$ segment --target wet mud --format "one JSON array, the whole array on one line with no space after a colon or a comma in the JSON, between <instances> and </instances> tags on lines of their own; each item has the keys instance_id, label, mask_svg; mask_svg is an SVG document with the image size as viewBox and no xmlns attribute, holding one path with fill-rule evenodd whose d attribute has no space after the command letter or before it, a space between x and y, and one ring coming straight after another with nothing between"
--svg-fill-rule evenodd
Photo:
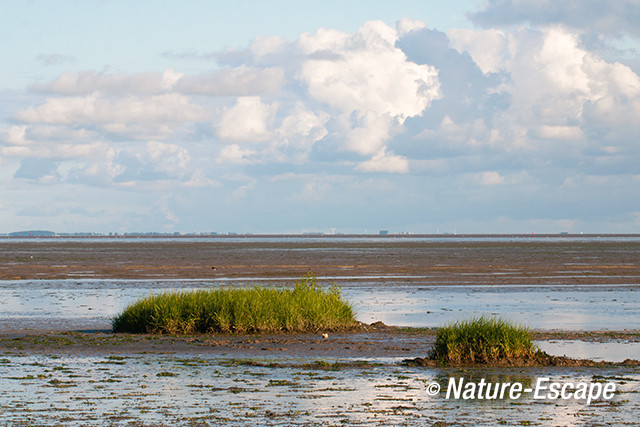
<instances>
[{"instance_id":1,"label":"wet mud","mask_svg":"<svg viewBox=\"0 0 640 427\"><path fill-rule=\"evenodd\" d=\"M310 271L318 276L341 277L377 276L402 276L407 281L415 281L425 285L496 284L627 284L640 282L640 240L618 241L588 239L547 241L543 239L499 240L453 240L435 241L427 239L218 239L32 239L24 240L0 239L0 280L92 278L135 279L171 278L194 279L248 277L275 277L296 278Z\"/></svg>"},{"instance_id":2,"label":"wet mud","mask_svg":"<svg viewBox=\"0 0 640 427\"><path fill-rule=\"evenodd\" d=\"M7 425L135 425L143 426L246 425L499 425L634 425L640 406L640 367L636 364L591 363L587 365L503 367L450 367L405 362L403 357L428 351L435 337L430 331L386 329L381 328L364 333L332 334L327 339L314 335L187 336L117 335L104 332L11 336L0 337L0 416ZM587 403L583 399L536 400L529 394L517 399L469 400L449 398L444 390L451 378L498 383L519 382L530 388L541 377L560 382L614 383L616 388L615 398ZM427 386L438 383L442 390L435 394L428 392Z\"/></svg>"},{"instance_id":3,"label":"wet mud","mask_svg":"<svg viewBox=\"0 0 640 427\"><path fill-rule=\"evenodd\" d=\"M595 425L634 425L640 412L640 367L634 362L577 361L557 355L552 366L450 367L418 362L427 358L435 340L436 328L392 328L379 323L362 330L322 336L323 331L291 335L214 335L180 336L111 334L109 330L46 333L46 328L21 330L18 312L9 327L0 331L0 420L6 425L185 425ZM86 239L0 239L0 278L19 295L21 282L43 279L44 292L60 292L54 283L50 289L45 280L74 280L124 279L156 280L177 279L296 278L309 271L326 278L342 277L357 283L363 277L391 277L410 286L559 285L638 285L640 281L640 240L494 240L354 239ZM476 400L448 399L442 391L434 395L427 393L427 384L437 383L444 387L449 379L462 377L533 384L541 376L560 382L615 383L615 398L588 403L579 399L543 401L526 396L520 399ZM553 342L576 340L591 343L640 343L640 330L583 331L541 330L534 333L535 340ZM87 310L100 308L89 304Z\"/></svg>"}]
</instances>

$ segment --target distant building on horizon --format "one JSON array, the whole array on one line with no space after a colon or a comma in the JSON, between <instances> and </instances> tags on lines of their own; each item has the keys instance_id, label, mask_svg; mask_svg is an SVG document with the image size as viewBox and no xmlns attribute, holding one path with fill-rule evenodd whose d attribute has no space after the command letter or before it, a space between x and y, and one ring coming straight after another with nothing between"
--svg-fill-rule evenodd
<instances>
[{"instance_id":1,"label":"distant building on horizon","mask_svg":"<svg viewBox=\"0 0 640 427\"><path fill-rule=\"evenodd\" d=\"M9 233L8 236L13 237L51 237L56 235L56 233L51 231L43 230L26 230L28 231L23 231L13 232Z\"/></svg>"}]
</instances>

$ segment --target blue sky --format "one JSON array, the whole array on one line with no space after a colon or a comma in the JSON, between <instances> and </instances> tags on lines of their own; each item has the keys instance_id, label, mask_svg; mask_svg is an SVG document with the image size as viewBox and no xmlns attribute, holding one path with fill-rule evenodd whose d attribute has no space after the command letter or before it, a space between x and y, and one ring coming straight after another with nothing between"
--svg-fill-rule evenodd
<instances>
[{"instance_id":1,"label":"blue sky","mask_svg":"<svg viewBox=\"0 0 640 427\"><path fill-rule=\"evenodd\" d=\"M381 229L419 233L640 232L640 59L638 53L640 2L633 0L569 0L564 2L511 0L430 2L420 1L269 1L100 1L0 1L0 58L0 233L26 229L107 232L143 231L288 233L311 232L377 233Z\"/></svg>"}]
</instances>

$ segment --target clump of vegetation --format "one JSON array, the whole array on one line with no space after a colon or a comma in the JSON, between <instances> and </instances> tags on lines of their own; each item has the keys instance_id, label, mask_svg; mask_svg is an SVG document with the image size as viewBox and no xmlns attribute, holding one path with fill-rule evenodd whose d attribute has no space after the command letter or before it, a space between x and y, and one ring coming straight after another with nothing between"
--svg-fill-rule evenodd
<instances>
[{"instance_id":1,"label":"clump of vegetation","mask_svg":"<svg viewBox=\"0 0 640 427\"><path fill-rule=\"evenodd\" d=\"M452 364L518 364L534 360L540 350L533 344L531 332L528 328L514 324L499 318L482 316L465 321L459 321L441 328L437 335L434 349L431 358L443 363Z\"/></svg>"},{"instance_id":2,"label":"clump of vegetation","mask_svg":"<svg viewBox=\"0 0 640 427\"><path fill-rule=\"evenodd\" d=\"M222 288L161 293L144 298L129 306L112 321L113 332L185 334L203 333L302 332L329 331L352 328L358 324L352 306L342 299L340 287L333 285L325 289L317 285L315 276L308 274L297 281L293 288L268 288L259 286L243 288Z\"/></svg>"}]
</instances>

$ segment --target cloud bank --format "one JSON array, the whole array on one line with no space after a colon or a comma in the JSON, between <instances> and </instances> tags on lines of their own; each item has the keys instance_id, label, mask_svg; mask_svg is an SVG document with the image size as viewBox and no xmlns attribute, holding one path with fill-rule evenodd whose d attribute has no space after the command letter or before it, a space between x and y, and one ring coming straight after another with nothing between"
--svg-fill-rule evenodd
<instances>
[{"instance_id":1,"label":"cloud bank","mask_svg":"<svg viewBox=\"0 0 640 427\"><path fill-rule=\"evenodd\" d=\"M401 227L422 233L458 224L478 232L525 232L530 228L593 227L584 231L639 232L640 78L632 67L602 54L602 46L590 48L586 34L598 33L604 38L637 37L638 2L550 2L546 8L515 0L494 0L469 17L484 28L437 31L416 20L404 19L394 28L380 21L366 22L353 34L327 29L291 41L269 36L256 37L245 49L197 55L216 59L216 66L195 74L174 68L139 74L90 70L65 72L50 81L34 84L0 127L0 165L5 198L15 198L15 208L2 203L1 215L15 227L36 223L32 199L39 199L39 212L49 212L50 227L59 230L78 222L105 232L137 228L188 231L227 228L258 232L295 231L336 226L348 231L376 231L380 228ZM40 60L53 63L64 58L54 53Z\"/></svg>"}]
</instances>

